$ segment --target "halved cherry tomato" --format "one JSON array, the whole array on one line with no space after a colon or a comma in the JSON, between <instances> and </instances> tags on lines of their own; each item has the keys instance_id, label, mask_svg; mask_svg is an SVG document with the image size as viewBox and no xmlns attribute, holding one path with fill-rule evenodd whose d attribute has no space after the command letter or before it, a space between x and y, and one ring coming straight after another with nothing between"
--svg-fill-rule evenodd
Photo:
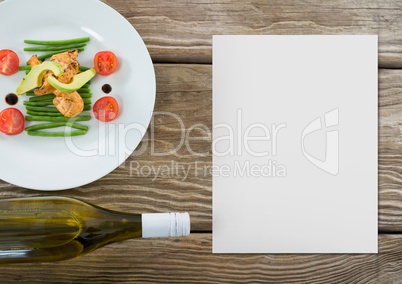
<instances>
[{"instance_id":1,"label":"halved cherry tomato","mask_svg":"<svg viewBox=\"0 0 402 284\"><path fill-rule=\"evenodd\" d=\"M114 120L118 115L119 111L119 107L117 102L114 98L109 96L106 96L101 98L96 101L93 107L93 112L95 117L99 120L104 122L108 122Z\"/></svg>"},{"instance_id":2,"label":"halved cherry tomato","mask_svg":"<svg viewBox=\"0 0 402 284\"><path fill-rule=\"evenodd\" d=\"M94 66L96 70L97 73L101 75L109 75L111 74L117 69L118 65L118 61L116 56L113 52L109 51L101 51L97 53L96 53L94 57Z\"/></svg>"},{"instance_id":3,"label":"halved cherry tomato","mask_svg":"<svg viewBox=\"0 0 402 284\"><path fill-rule=\"evenodd\" d=\"M19 63L19 59L17 55L14 51L7 49L2 49L4 50L0 50L0 73L4 75L11 75L17 72L18 71Z\"/></svg>"},{"instance_id":4,"label":"halved cherry tomato","mask_svg":"<svg viewBox=\"0 0 402 284\"><path fill-rule=\"evenodd\" d=\"M24 128L25 120L23 115L18 109L14 108L6 108L0 112L0 131L8 135L13 135L18 134L22 132Z\"/></svg>"}]
</instances>

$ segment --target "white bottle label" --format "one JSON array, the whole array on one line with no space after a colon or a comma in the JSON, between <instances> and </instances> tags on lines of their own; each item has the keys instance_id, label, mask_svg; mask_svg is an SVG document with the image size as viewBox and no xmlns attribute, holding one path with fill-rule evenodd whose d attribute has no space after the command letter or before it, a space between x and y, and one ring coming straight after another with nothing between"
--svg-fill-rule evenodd
<instances>
[{"instance_id":1,"label":"white bottle label","mask_svg":"<svg viewBox=\"0 0 402 284\"><path fill-rule=\"evenodd\" d=\"M190 234L190 218L188 213L151 213L147 214L142 214L142 238L163 237L171 237L186 236Z\"/></svg>"}]
</instances>

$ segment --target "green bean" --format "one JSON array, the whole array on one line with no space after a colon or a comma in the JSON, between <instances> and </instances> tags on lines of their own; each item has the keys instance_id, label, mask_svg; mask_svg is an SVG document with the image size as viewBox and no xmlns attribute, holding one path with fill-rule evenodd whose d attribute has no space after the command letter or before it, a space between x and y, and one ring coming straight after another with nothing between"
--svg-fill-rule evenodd
<instances>
[{"instance_id":1,"label":"green bean","mask_svg":"<svg viewBox=\"0 0 402 284\"><path fill-rule=\"evenodd\" d=\"M26 106L26 109L30 111L47 112L56 113L60 113L58 109L54 107L45 107L47 106L43 107L31 106ZM85 109L85 106L84 107Z\"/></svg>"},{"instance_id":2,"label":"green bean","mask_svg":"<svg viewBox=\"0 0 402 284\"><path fill-rule=\"evenodd\" d=\"M92 98L92 93L80 93L80 95L83 99L86 98Z\"/></svg>"},{"instance_id":3,"label":"green bean","mask_svg":"<svg viewBox=\"0 0 402 284\"><path fill-rule=\"evenodd\" d=\"M84 113L84 111L82 112L75 117L86 116L90 116L90 112L85 111Z\"/></svg>"},{"instance_id":4,"label":"green bean","mask_svg":"<svg viewBox=\"0 0 402 284\"><path fill-rule=\"evenodd\" d=\"M81 71L85 71L90 69L90 67L80 66L79 67L80 72Z\"/></svg>"},{"instance_id":5,"label":"green bean","mask_svg":"<svg viewBox=\"0 0 402 284\"><path fill-rule=\"evenodd\" d=\"M29 47L24 48L24 51L36 52L41 51L58 51L62 50L67 49L71 50L86 46L86 43L81 43L79 44L61 45L52 46L54 45L39 46Z\"/></svg>"},{"instance_id":6,"label":"green bean","mask_svg":"<svg viewBox=\"0 0 402 284\"><path fill-rule=\"evenodd\" d=\"M84 109L82 110L91 110L91 105L89 104L85 105L84 104Z\"/></svg>"},{"instance_id":7,"label":"green bean","mask_svg":"<svg viewBox=\"0 0 402 284\"><path fill-rule=\"evenodd\" d=\"M37 96L33 93L35 92L26 92L25 95L28 96Z\"/></svg>"},{"instance_id":8,"label":"green bean","mask_svg":"<svg viewBox=\"0 0 402 284\"><path fill-rule=\"evenodd\" d=\"M33 125L26 128L24 129L27 131L35 130L39 130L53 128L61 127L65 126L77 129L84 130L88 130L88 126L78 124L74 123L64 122L58 122L54 123L45 123Z\"/></svg>"},{"instance_id":9,"label":"green bean","mask_svg":"<svg viewBox=\"0 0 402 284\"><path fill-rule=\"evenodd\" d=\"M71 49L67 49L63 50L54 52L52 52L38 56L38 60L43 60L57 54L65 52L70 50ZM78 51L84 51L84 48L78 48Z\"/></svg>"},{"instance_id":10,"label":"green bean","mask_svg":"<svg viewBox=\"0 0 402 284\"><path fill-rule=\"evenodd\" d=\"M27 134L31 136L53 137L67 137L76 136L85 135L87 131L85 130L81 130L66 132L48 132L38 131L34 131L30 130L32 131L27 131Z\"/></svg>"},{"instance_id":11,"label":"green bean","mask_svg":"<svg viewBox=\"0 0 402 284\"><path fill-rule=\"evenodd\" d=\"M88 88L81 87L79 90L76 91L79 93L83 92L81 93L88 93L92 91Z\"/></svg>"},{"instance_id":12,"label":"green bean","mask_svg":"<svg viewBox=\"0 0 402 284\"><path fill-rule=\"evenodd\" d=\"M64 115L62 113L58 112L45 112L47 111L41 112L37 111L27 110L26 114L33 116L45 116L60 117L64 117Z\"/></svg>"},{"instance_id":13,"label":"green bean","mask_svg":"<svg viewBox=\"0 0 402 284\"><path fill-rule=\"evenodd\" d=\"M69 122L70 120L77 121L87 121L91 119L91 116L89 115L84 115L80 116L71 118L67 117L60 117L42 116L25 116L25 119L28 121L47 121L52 122L50 121L57 122Z\"/></svg>"},{"instance_id":14,"label":"green bean","mask_svg":"<svg viewBox=\"0 0 402 284\"><path fill-rule=\"evenodd\" d=\"M53 100L47 100L45 101L32 102L30 101L25 101L22 103L26 106L44 106L53 105Z\"/></svg>"},{"instance_id":15,"label":"green bean","mask_svg":"<svg viewBox=\"0 0 402 284\"><path fill-rule=\"evenodd\" d=\"M38 101L49 100L55 98L55 95L53 94L46 94L46 95L31 97L29 100L29 102L34 102Z\"/></svg>"},{"instance_id":16,"label":"green bean","mask_svg":"<svg viewBox=\"0 0 402 284\"><path fill-rule=\"evenodd\" d=\"M24 40L24 43L30 44L45 45L63 45L77 43L81 43L90 41L90 38L88 37L83 37L81 38L76 38L65 40Z\"/></svg>"},{"instance_id":17,"label":"green bean","mask_svg":"<svg viewBox=\"0 0 402 284\"><path fill-rule=\"evenodd\" d=\"M22 71L24 71L29 70L27 71L31 70L31 67L29 65L24 65L26 66L19 66L19 70Z\"/></svg>"},{"instance_id":18,"label":"green bean","mask_svg":"<svg viewBox=\"0 0 402 284\"><path fill-rule=\"evenodd\" d=\"M58 112L53 112L41 111L37 111L27 110L27 114L33 116L45 116L60 117L64 117L64 115L62 113ZM87 116L91 115L87 112L81 112L81 113L76 116L76 117L83 116Z\"/></svg>"}]
</instances>

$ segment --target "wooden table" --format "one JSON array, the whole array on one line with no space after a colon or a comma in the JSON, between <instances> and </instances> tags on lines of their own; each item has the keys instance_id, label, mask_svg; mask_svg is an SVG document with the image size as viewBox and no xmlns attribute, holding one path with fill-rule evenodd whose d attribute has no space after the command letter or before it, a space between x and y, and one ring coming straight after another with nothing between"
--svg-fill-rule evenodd
<instances>
[{"instance_id":1,"label":"wooden table","mask_svg":"<svg viewBox=\"0 0 402 284\"><path fill-rule=\"evenodd\" d=\"M147 147L144 153L136 153L127 160L125 168L119 168L103 178L88 185L62 192L42 192L23 189L0 181L0 198L35 196L54 194L79 198L113 210L132 212L188 211L191 215L192 233L190 237L178 239L131 240L107 246L80 258L58 263L1 266L0 271L0 283L100 283L171 282L194 283L242 282L309 283L402 283L402 69L402 1L336 0L332 1L304 0L291 1L287 0L224 0L218 1L198 0L153 1L145 0L103 0L128 19L144 39L155 65L157 88L155 115L141 146ZM362 254L350 255L330 254L272 255L266 254L212 255L211 174L203 169L211 166L212 93L211 43L213 34L379 34L379 254ZM170 168L171 176L148 174L147 168ZM179 145L183 134L187 143L175 153L160 156L152 153L170 153ZM177 167L191 167L187 178L173 170Z\"/></svg>"}]
</instances>

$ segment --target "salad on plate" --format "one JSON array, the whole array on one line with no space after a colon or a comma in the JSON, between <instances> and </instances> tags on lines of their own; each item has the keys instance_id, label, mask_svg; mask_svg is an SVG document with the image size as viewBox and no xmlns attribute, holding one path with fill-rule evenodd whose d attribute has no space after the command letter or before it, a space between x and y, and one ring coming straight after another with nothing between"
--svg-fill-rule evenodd
<instances>
[{"instance_id":1,"label":"salad on plate","mask_svg":"<svg viewBox=\"0 0 402 284\"><path fill-rule=\"evenodd\" d=\"M91 109L95 118L106 123L113 120L119 115L119 106L117 100L110 95L99 98L92 107L91 81L96 75L107 76L113 74L118 66L117 56L111 51L99 51L94 56L93 67L80 66L78 59L79 52L84 50L91 38L83 37L64 40L25 40L24 43L31 45L23 49L27 52L46 52L41 55L33 54L28 60L26 65L20 66L20 59L15 51L8 49L0 50L0 74L10 76L24 70L26 74L21 80L16 88L15 93L8 93L4 100L11 106L0 110L0 132L9 135L16 135L26 130L29 136L60 137L85 135L89 127L79 122L91 120ZM23 101L26 111L25 115L18 109L13 107L23 94L29 98ZM110 92L111 86L107 84L101 89L106 93ZM27 121L30 125L26 126Z\"/></svg>"}]
</instances>

